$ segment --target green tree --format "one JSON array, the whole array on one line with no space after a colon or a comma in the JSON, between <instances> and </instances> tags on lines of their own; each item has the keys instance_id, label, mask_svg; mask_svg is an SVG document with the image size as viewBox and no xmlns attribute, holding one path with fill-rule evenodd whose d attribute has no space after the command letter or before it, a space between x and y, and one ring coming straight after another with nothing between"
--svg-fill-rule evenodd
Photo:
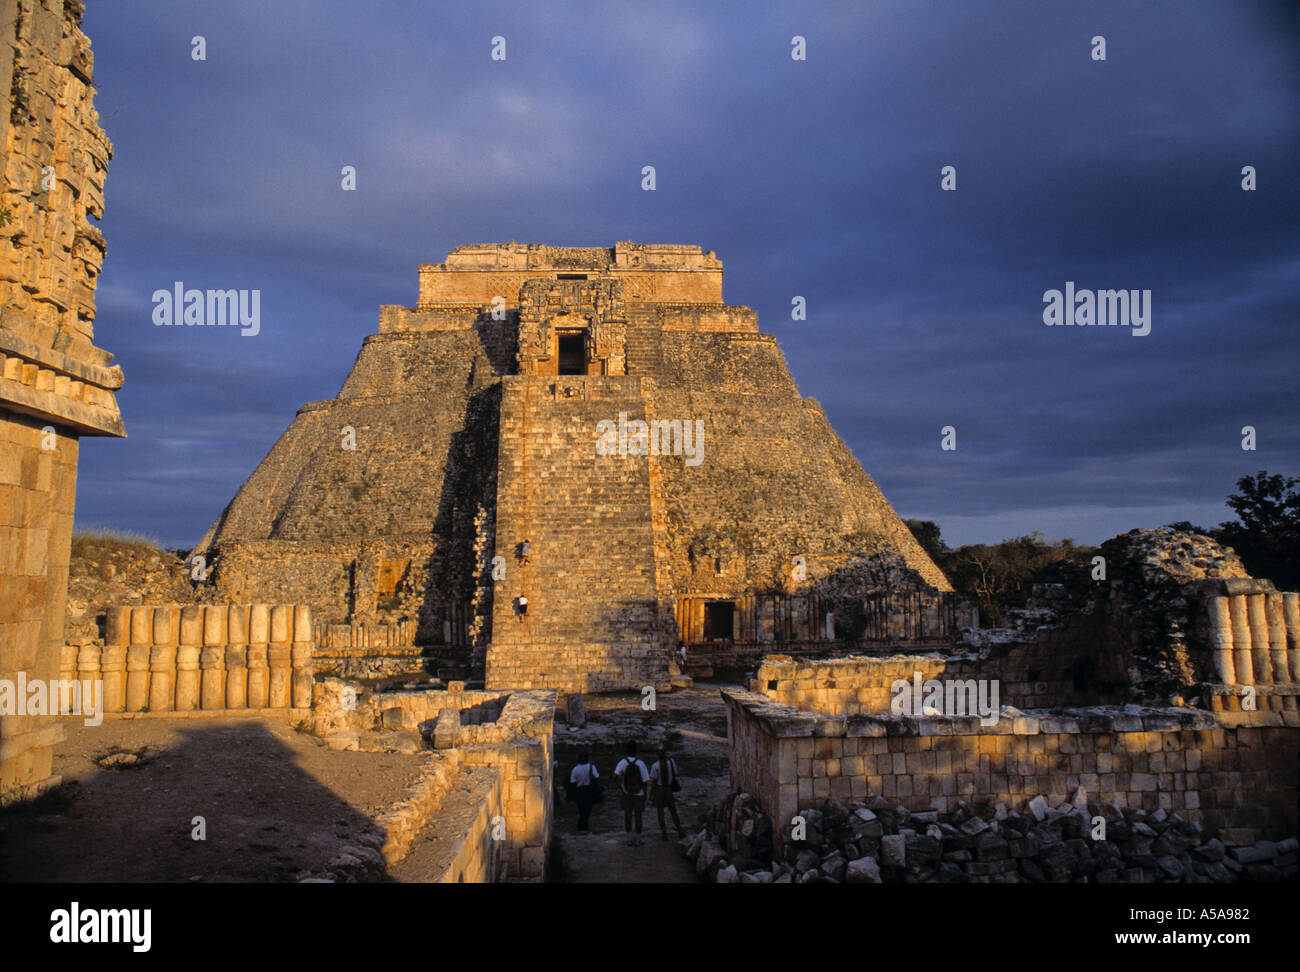
<instances>
[{"instance_id":1,"label":"green tree","mask_svg":"<svg viewBox=\"0 0 1300 972\"><path fill-rule=\"evenodd\" d=\"M922 548L937 562L942 559L950 550L942 540L940 526L932 521L913 519L906 519L905 523Z\"/></svg>"},{"instance_id":2,"label":"green tree","mask_svg":"<svg viewBox=\"0 0 1300 972\"><path fill-rule=\"evenodd\" d=\"M1237 481L1238 492L1229 495L1225 503L1237 514L1238 520L1222 523L1217 532L1217 540L1234 548L1252 576L1270 579L1282 590L1294 590L1300 587L1300 507L1300 478L1273 474L1262 469L1253 476L1245 476Z\"/></svg>"}]
</instances>

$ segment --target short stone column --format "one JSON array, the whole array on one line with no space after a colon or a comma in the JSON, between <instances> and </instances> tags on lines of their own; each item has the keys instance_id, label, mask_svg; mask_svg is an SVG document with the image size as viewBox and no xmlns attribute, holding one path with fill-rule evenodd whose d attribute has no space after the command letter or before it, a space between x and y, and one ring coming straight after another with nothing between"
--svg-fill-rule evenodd
<instances>
[{"instance_id":1,"label":"short stone column","mask_svg":"<svg viewBox=\"0 0 1300 972\"><path fill-rule=\"evenodd\" d=\"M1287 636L1287 653L1290 676L1293 683L1300 683L1300 593L1292 592L1282 594L1284 619Z\"/></svg>"},{"instance_id":2,"label":"short stone column","mask_svg":"<svg viewBox=\"0 0 1300 972\"><path fill-rule=\"evenodd\" d=\"M250 609L248 605L230 605L228 614L227 645L224 658L226 677L225 700L225 708L236 709L245 708L247 704L248 660L248 623Z\"/></svg>"},{"instance_id":3,"label":"short stone column","mask_svg":"<svg viewBox=\"0 0 1300 972\"><path fill-rule=\"evenodd\" d=\"M175 711L175 681L177 642L179 631L179 607L156 607L153 613L152 640L153 644L150 653L150 681L149 706L151 711Z\"/></svg>"},{"instance_id":4,"label":"short stone column","mask_svg":"<svg viewBox=\"0 0 1300 972\"><path fill-rule=\"evenodd\" d=\"M97 699L102 691L101 680L101 648L94 644L82 645L77 656L77 675L81 682L80 695L80 714L87 714L95 711L97 707ZM64 700L60 698L51 699L50 711L59 711L59 707ZM67 697L69 709L76 696L77 690L73 690L73 694ZM56 691L57 696L64 694Z\"/></svg>"},{"instance_id":5,"label":"short stone column","mask_svg":"<svg viewBox=\"0 0 1300 972\"><path fill-rule=\"evenodd\" d=\"M204 609L203 647L200 654L201 685L200 690L200 706L204 711L225 708L225 673L224 668L228 610L227 605L207 605Z\"/></svg>"},{"instance_id":6,"label":"short stone column","mask_svg":"<svg viewBox=\"0 0 1300 972\"><path fill-rule=\"evenodd\" d=\"M125 710L125 649L122 645L105 645L101 655L101 671L103 680L104 712L119 713Z\"/></svg>"},{"instance_id":7,"label":"short stone column","mask_svg":"<svg viewBox=\"0 0 1300 972\"><path fill-rule=\"evenodd\" d=\"M143 711L148 706L149 659L152 636L152 610L147 607L135 607L130 610L130 642L126 651L126 663L127 681L125 710L129 712Z\"/></svg>"},{"instance_id":8,"label":"short stone column","mask_svg":"<svg viewBox=\"0 0 1300 972\"><path fill-rule=\"evenodd\" d=\"M313 633L310 606L297 604L294 608L293 626L294 631L291 655L291 705L296 708L310 708L312 703L313 669L312 665L313 643Z\"/></svg>"},{"instance_id":9,"label":"short stone column","mask_svg":"<svg viewBox=\"0 0 1300 972\"><path fill-rule=\"evenodd\" d=\"M1267 622L1266 594L1254 594L1247 597L1248 621L1251 630L1252 656L1253 671L1256 684L1269 684L1273 682L1272 667L1270 656L1270 634Z\"/></svg>"},{"instance_id":10,"label":"short stone column","mask_svg":"<svg viewBox=\"0 0 1300 972\"><path fill-rule=\"evenodd\" d=\"M1284 597L1282 593L1274 592L1266 595L1266 611L1269 636L1269 651L1274 682L1280 684L1288 684L1292 682L1287 655L1287 630L1285 620Z\"/></svg>"},{"instance_id":11,"label":"short stone column","mask_svg":"<svg viewBox=\"0 0 1300 972\"><path fill-rule=\"evenodd\" d=\"M200 696L200 654L202 649L203 627L203 607L199 605L186 605L181 609L175 696L175 711L193 711L199 708Z\"/></svg>"},{"instance_id":12,"label":"short stone column","mask_svg":"<svg viewBox=\"0 0 1300 972\"><path fill-rule=\"evenodd\" d=\"M287 605L274 605L270 613L270 643L268 649L269 682L268 705L272 708L289 708L292 700L291 685L291 666L292 608Z\"/></svg>"},{"instance_id":13,"label":"short stone column","mask_svg":"<svg viewBox=\"0 0 1300 972\"><path fill-rule=\"evenodd\" d=\"M1251 635L1248 619L1248 607L1246 595L1232 595L1227 598L1229 602L1233 639L1235 671L1237 679L1237 684L1246 685L1254 684Z\"/></svg>"},{"instance_id":14,"label":"short stone column","mask_svg":"<svg viewBox=\"0 0 1300 972\"><path fill-rule=\"evenodd\" d=\"M61 647L60 653L59 680L69 682L78 678L78 660L79 650L78 646L65 643ZM53 704L49 708L54 709Z\"/></svg>"},{"instance_id":15,"label":"short stone column","mask_svg":"<svg viewBox=\"0 0 1300 972\"><path fill-rule=\"evenodd\" d=\"M1216 667L1220 680L1227 685L1236 684L1233 637L1233 632L1228 598L1224 596L1217 596L1209 598L1210 638Z\"/></svg>"},{"instance_id":16,"label":"short stone column","mask_svg":"<svg viewBox=\"0 0 1300 972\"><path fill-rule=\"evenodd\" d=\"M106 613L105 636L105 644L118 646L125 648L130 642L129 636L131 608L127 606L110 607Z\"/></svg>"},{"instance_id":17,"label":"short stone column","mask_svg":"<svg viewBox=\"0 0 1300 972\"><path fill-rule=\"evenodd\" d=\"M248 708L267 708L269 703L268 647L270 627L270 610L267 604L252 604L249 608L249 626L248 630L249 644L247 655L247 691L246 702Z\"/></svg>"}]
</instances>

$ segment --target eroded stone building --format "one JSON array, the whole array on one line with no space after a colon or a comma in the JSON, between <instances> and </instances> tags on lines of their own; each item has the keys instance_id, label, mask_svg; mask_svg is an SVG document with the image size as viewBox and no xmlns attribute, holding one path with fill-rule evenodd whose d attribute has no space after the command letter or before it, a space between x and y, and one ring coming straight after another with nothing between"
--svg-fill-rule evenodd
<instances>
[{"instance_id":1,"label":"eroded stone building","mask_svg":"<svg viewBox=\"0 0 1300 972\"><path fill-rule=\"evenodd\" d=\"M91 220L101 216L106 165L113 151L93 105L92 54L81 28L82 0L20 0L5 4L0 24L0 80L10 92L10 107L4 118L4 151L0 174L0 355L0 681L11 687L58 678L73 520L79 440L83 436L125 435L114 394L124 379L111 354L93 346L94 290L105 252L104 238ZM21 712L0 715L0 803L33 795L58 781L51 773L52 747L63 731L48 714L31 714L24 698Z\"/></svg>"},{"instance_id":2,"label":"eroded stone building","mask_svg":"<svg viewBox=\"0 0 1300 972\"><path fill-rule=\"evenodd\" d=\"M799 394L774 337L761 333L753 309L723 303L721 259L697 246L620 243L608 248L511 244L458 246L442 264L420 266L416 307L384 306L337 398L306 404L198 546L219 599L307 603L321 620L417 618L416 640L474 649L489 686L610 690L661 681L676 644L824 640L867 626L861 596L897 590L937 595L952 588L830 425L818 403Z\"/></svg>"}]
</instances>

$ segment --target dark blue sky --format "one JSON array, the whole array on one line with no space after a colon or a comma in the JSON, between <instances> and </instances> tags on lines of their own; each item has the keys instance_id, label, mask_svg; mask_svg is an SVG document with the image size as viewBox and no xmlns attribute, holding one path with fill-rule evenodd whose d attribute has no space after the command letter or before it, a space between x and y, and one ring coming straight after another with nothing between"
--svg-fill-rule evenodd
<instances>
[{"instance_id":1,"label":"dark blue sky","mask_svg":"<svg viewBox=\"0 0 1300 972\"><path fill-rule=\"evenodd\" d=\"M1222 502L1239 477L1261 468L1300 475L1297 327L1300 308L1300 6L1277 2L1058 2L654 3L210 2L89 2L83 26L93 41L98 108L115 149L107 181L107 258L98 292L97 343L116 354L127 378L119 397L129 439L83 439L77 524L136 530L181 547L197 540L306 401L334 397L383 303L413 305L418 263L439 262L454 245L511 240L597 246L624 240L702 244L725 261L725 300L757 309L762 330L777 335L801 392L816 399L902 516L937 520L948 543L991 542L1035 530L1092 543L1131 528L1188 519L1210 527L1231 515ZM230 328L155 328L150 295L180 279L187 287L261 290L261 335L247 338ZM1043 293L1072 279L1079 288L1152 290L1151 334L1135 338L1127 328L1051 328L1042 323ZM957 192L940 191L941 166L957 166ZM1241 191L1241 167L1257 167L1259 190ZM341 191L342 166L357 166L358 191ZM1242 452L1241 426L1257 427L1258 451ZM807 297L808 321L790 320L792 296ZM957 427L957 451L940 451L942 426ZM790 59L792 35L807 37L807 61ZM644 164L657 167L657 191L639 188ZM492 36L506 37L507 60L490 60ZM1092 36L1106 37L1106 62L1090 59ZM191 60L192 36L206 38L207 61Z\"/></svg>"}]
</instances>

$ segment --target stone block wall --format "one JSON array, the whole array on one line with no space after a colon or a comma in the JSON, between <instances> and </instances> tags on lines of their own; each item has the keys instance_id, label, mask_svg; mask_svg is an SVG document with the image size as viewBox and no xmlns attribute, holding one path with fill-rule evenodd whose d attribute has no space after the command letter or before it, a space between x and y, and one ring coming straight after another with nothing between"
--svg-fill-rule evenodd
<instances>
[{"instance_id":1,"label":"stone block wall","mask_svg":"<svg viewBox=\"0 0 1300 972\"><path fill-rule=\"evenodd\" d=\"M492 767L468 768L462 764L460 753L454 750L428 754L427 763L401 800L376 819L383 859L390 871L397 869L422 837L432 840L433 852L422 859L418 879L428 883L491 883L498 880L501 873L500 858L502 841L495 839L496 823L504 812L502 774Z\"/></svg>"},{"instance_id":2,"label":"stone block wall","mask_svg":"<svg viewBox=\"0 0 1300 972\"><path fill-rule=\"evenodd\" d=\"M46 436L40 420L14 415L0 422L0 678L14 683L21 671L29 681L56 679L59 675L59 654L73 521L78 438L55 432L53 450L41 448ZM62 738L62 728L43 715L12 714L0 718L0 805L28 797L58 782L52 774L52 746Z\"/></svg>"},{"instance_id":3,"label":"stone block wall","mask_svg":"<svg viewBox=\"0 0 1300 972\"><path fill-rule=\"evenodd\" d=\"M553 825L554 693L544 692L513 692L494 724L484 724L462 731L459 750L464 766L493 767L501 774L501 801L507 839L501 842L499 880L539 882L544 880Z\"/></svg>"},{"instance_id":4,"label":"stone block wall","mask_svg":"<svg viewBox=\"0 0 1300 972\"><path fill-rule=\"evenodd\" d=\"M797 659L788 655L766 655L750 687L780 703L833 716L891 712L892 686L899 679L912 683L917 671L923 680L991 680L997 683L999 704L1027 708L1087 705L1123 704L1127 699L1124 685L1090 677L1095 670L1080 671L1080 663L1096 645L1056 629L1040 632L1032 641L988 647L979 652L927 653Z\"/></svg>"},{"instance_id":5,"label":"stone block wall","mask_svg":"<svg viewBox=\"0 0 1300 972\"><path fill-rule=\"evenodd\" d=\"M775 822L784 827L799 810L818 808L827 798L842 801L879 796L913 810L949 810L958 800L1018 803L1044 793L1052 802L1065 802L1081 787L1090 799L1124 808L1176 812L1209 828L1248 828L1269 839L1296 835L1297 768L1300 763L1300 733L1293 728L1256 727L1224 728L1208 713L1190 709L1154 709L1135 706L1005 714L993 727L982 727L977 719L864 716L824 716L771 702L765 695L725 689L733 788L755 795Z\"/></svg>"},{"instance_id":6,"label":"stone block wall","mask_svg":"<svg viewBox=\"0 0 1300 972\"><path fill-rule=\"evenodd\" d=\"M349 748L386 749L388 735L417 731L441 755L454 757L459 768L490 768L500 774L500 814L504 819L505 835L496 849L497 880L533 882L544 879L553 824L554 692L542 690L492 691L466 691L460 683L452 683L448 690L418 690L374 691L356 682L327 677L315 685L312 730L328 741L350 735Z\"/></svg>"},{"instance_id":7,"label":"stone block wall","mask_svg":"<svg viewBox=\"0 0 1300 972\"><path fill-rule=\"evenodd\" d=\"M460 793L448 795L448 801L438 808L441 815L451 817L456 809L461 834L452 839L447 862L430 877L431 883L455 884L462 883L491 883L510 879L502 864L503 843L494 836L497 821L503 812L504 781L501 771L490 767L464 770L459 779ZM463 804L454 810L448 804L453 802ZM468 825L462 822L467 817Z\"/></svg>"},{"instance_id":8,"label":"stone block wall","mask_svg":"<svg viewBox=\"0 0 1300 972\"><path fill-rule=\"evenodd\" d=\"M224 711L250 709L306 709L311 706L313 681L313 631L310 608L304 605L219 605L122 606L107 612L104 645L64 646L60 677L97 681L101 679L105 713Z\"/></svg>"}]
</instances>

